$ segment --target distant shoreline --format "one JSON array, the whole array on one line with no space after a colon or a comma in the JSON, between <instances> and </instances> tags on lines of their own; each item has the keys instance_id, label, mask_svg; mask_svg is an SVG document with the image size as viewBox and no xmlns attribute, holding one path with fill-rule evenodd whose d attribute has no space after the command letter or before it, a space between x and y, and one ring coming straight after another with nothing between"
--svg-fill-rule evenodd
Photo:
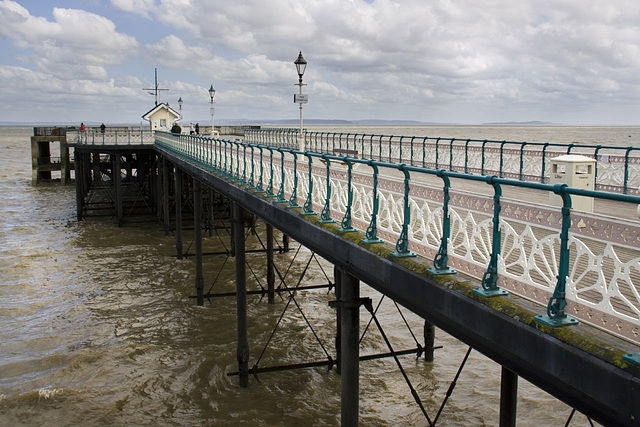
<instances>
[{"instance_id":1,"label":"distant shoreline","mask_svg":"<svg viewBox=\"0 0 640 427\"><path fill-rule=\"evenodd\" d=\"M638 127L640 124L621 124L616 125L602 124L577 125L537 121L519 122L489 122L478 124L449 123L394 120L336 120L310 119L304 121L304 126L336 126L391 127ZM216 120L216 126L223 126L258 125L267 126L298 127L300 123L296 120L265 120L232 119L228 120ZM79 124L75 124L59 122L6 122L0 122L0 127L79 127ZM106 126L130 126L141 127L140 122L133 123L105 122ZM101 122L84 121L85 125L91 127L100 126ZM190 120L190 122L207 125L208 120ZM142 127L148 126L148 123L142 123Z\"/></svg>"}]
</instances>

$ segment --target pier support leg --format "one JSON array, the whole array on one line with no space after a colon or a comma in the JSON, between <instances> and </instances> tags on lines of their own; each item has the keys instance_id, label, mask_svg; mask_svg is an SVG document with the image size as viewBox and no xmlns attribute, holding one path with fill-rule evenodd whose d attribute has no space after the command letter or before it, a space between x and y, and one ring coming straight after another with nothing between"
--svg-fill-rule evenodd
<instances>
[{"instance_id":1,"label":"pier support leg","mask_svg":"<svg viewBox=\"0 0 640 427\"><path fill-rule=\"evenodd\" d=\"M102 181L101 176L100 152L93 152L92 155L93 177L93 181L96 182Z\"/></svg>"},{"instance_id":2,"label":"pier support leg","mask_svg":"<svg viewBox=\"0 0 640 427\"><path fill-rule=\"evenodd\" d=\"M116 214L118 225L122 227L123 221L123 195L121 175L121 157L117 152L114 156L113 177L114 184L115 188L116 208Z\"/></svg>"},{"instance_id":3,"label":"pier support leg","mask_svg":"<svg viewBox=\"0 0 640 427\"><path fill-rule=\"evenodd\" d=\"M169 234L170 225L169 210L169 180L168 163L165 157L163 155L162 164L162 187L163 195L162 199L163 205L163 216L164 232L165 236Z\"/></svg>"},{"instance_id":4,"label":"pier support leg","mask_svg":"<svg viewBox=\"0 0 640 427\"><path fill-rule=\"evenodd\" d=\"M182 187L181 172L176 166L175 171L175 195L176 217L176 251L178 259L182 259L182 252L183 248L182 237Z\"/></svg>"},{"instance_id":5,"label":"pier support leg","mask_svg":"<svg viewBox=\"0 0 640 427\"><path fill-rule=\"evenodd\" d=\"M341 275L341 300L342 304L341 313L341 426L358 426L359 402L359 284L358 279L343 271Z\"/></svg>"},{"instance_id":6,"label":"pier support leg","mask_svg":"<svg viewBox=\"0 0 640 427\"><path fill-rule=\"evenodd\" d=\"M155 185L156 215L159 220L163 219L164 212L162 203L163 203L162 177L161 172L162 174L161 168L160 155L154 156L155 160L153 167L155 180Z\"/></svg>"},{"instance_id":7,"label":"pier support leg","mask_svg":"<svg viewBox=\"0 0 640 427\"><path fill-rule=\"evenodd\" d=\"M76 196L77 218L78 222L82 220L83 206L84 196L82 187L83 181L82 177L83 173L82 171L83 159L82 155L76 151L74 160L75 180Z\"/></svg>"},{"instance_id":8,"label":"pier support leg","mask_svg":"<svg viewBox=\"0 0 640 427\"><path fill-rule=\"evenodd\" d=\"M425 342L424 347L424 353L425 361L430 362L434 362L434 354L435 332L435 328L434 324L429 321L425 319L424 326L424 338Z\"/></svg>"},{"instance_id":9,"label":"pier support leg","mask_svg":"<svg viewBox=\"0 0 640 427\"><path fill-rule=\"evenodd\" d=\"M231 217L230 226L230 253L231 257L235 257L236 256L235 247L235 223L233 219L234 217L233 207L233 203L230 203L229 210L230 208L230 219ZM241 228L243 228L243 224L241 224Z\"/></svg>"},{"instance_id":10,"label":"pier support leg","mask_svg":"<svg viewBox=\"0 0 640 427\"><path fill-rule=\"evenodd\" d=\"M237 332L238 336L237 353L237 357L239 372L239 385L242 387L248 387L249 383L248 378L248 366L249 352L247 332L247 310L246 287L245 252L245 245L243 221L243 209L239 204L233 203L233 218L232 220L234 224L233 231L235 235L235 247L236 285L237 307Z\"/></svg>"},{"instance_id":11,"label":"pier support leg","mask_svg":"<svg viewBox=\"0 0 640 427\"><path fill-rule=\"evenodd\" d=\"M214 231L214 216L213 212L214 204L214 193L213 189L209 188L208 207L208 221L209 225L208 230L208 235L209 237L213 237Z\"/></svg>"},{"instance_id":12,"label":"pier support leg","mask_svg":"<svg viewBox=\"0 0 640 427\"><path fill-rule=\"evenodd\" d=\"M268 304L275 304L275 284L274 261L274 252L273 231L273 227L270 223L266 223L267 259L267 277L268 299Z\"/></svg>"},{"instance_id":13,"label":"pier support leg","mask_svg":"<svg viewBox=\"0 0 640 427\"><path fill-rule=\"evenodd\" d=\"M283 251L285 252L289 252L289 236L285 234L283 234Z\"/></svg>"},{"instance_id":14,"label":"pier support leg","mask_svg":"<svg viewBox=\"0 0 640 427\"><path fill-rule=\"evenodd\" d=\"M193 183L194 213L194 226L195 234L194 238L195 242L196 262L196 277L195 284L197 295L197 305L200 306L204 305L204 299L203 292L204 284L202 262L202 195L200 182L194 178Z\"/></svg>"},{"instance_id":15,"label":"pier support leg","mask_svg":"<svg viewBox=\"0 0 640 427\"><path fill-rule=\"evenodd\" d=\"M501 385L500 408L500 421L499 423L500 427L516 427L517 397L517 392L518 376L513 372L503 366L502 368Z\"/></svg>"},{"instance_id":16,"label":"pier support leg","mask_svg":"<svg viewBox=\"0 0 640 427\"><path fill-rule=\"evenodd\" d=\"M341 328L341 319L342 309L339 303L336 308L336 335L335 339L336 361L336 371L339 375L341 372ZM334 273L335 293L336 301L340 301L341 299L342 278L340 269L334 265Z\"/></svg>"}]
</instances>

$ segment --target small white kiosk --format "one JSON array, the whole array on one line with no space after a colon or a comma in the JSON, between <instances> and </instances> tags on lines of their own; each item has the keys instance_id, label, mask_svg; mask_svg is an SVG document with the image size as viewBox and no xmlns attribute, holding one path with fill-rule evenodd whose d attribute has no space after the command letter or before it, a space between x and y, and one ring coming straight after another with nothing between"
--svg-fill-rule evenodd
<instances>
[{"instance_id":1,"label":"small white kiosk","mask_svg":"<svg viewBox=\"0 0 640 427\"><path fill-rule=\"evenodd\" d=\"M153 131L157 130L162 131L169 132L174 123L181 118L180 114L164 103L160 103L141 117L150 122L150 129Z\"/></svg>"},{"instance_id":2,"label":"small white kiosk","mask_svg":"<svg viewBox=\"0 0 640 427\"><path fill-rule=\"evenodd\" d=\"M550 174L550 184L566 184L570 187L580 189L591 190L595 190L595 159L580 155L573 155L569 154L557 157L550 160L551 167ZM572 195L572 209L592 213L594 206L594 199L590 197ZM560 197L554 193L550 193L549 198L549 204L556 206L562 206L562 201Z\"/></svg>"}]
</instances>

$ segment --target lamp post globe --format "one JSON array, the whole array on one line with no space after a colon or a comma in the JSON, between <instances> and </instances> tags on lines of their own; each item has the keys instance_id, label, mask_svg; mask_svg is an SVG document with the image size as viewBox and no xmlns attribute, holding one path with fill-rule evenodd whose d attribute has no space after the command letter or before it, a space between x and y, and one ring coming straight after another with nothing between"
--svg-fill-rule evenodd
<instances>
[{"instance_id":1,"label":"lamp post globe","mask_svg":"<svg viewBox=\"0 0 640 427\"><path fill-rule=\"evenodd\" d=\"M298 81L300 99L298 99L299 104L300 116L300 126L298 138L299 150L304 152L305 148L305 140L303 130L303 115L302 94L303 80L302 78L306 70L307 62L303 57L300 50L298 58L294 61L299 79L299 83Z\"/></svg>"},{"instance_id":2,"label":"lamp post globe","mask_svg":"<svg viewBox=\"0 0 640 427\"><path fill-rule=\"evenodd\" d=\"M306 70L307 62L303 57L301 52L300 50L298 58L293 62L296 66L297 72L299 76L300 81L301 81L305 71Z\"/></svg>"}]
</instances>

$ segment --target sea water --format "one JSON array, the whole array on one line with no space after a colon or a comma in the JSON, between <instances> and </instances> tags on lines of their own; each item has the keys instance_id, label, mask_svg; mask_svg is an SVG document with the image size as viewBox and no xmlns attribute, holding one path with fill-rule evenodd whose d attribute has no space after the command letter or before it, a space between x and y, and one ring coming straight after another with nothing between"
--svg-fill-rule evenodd
<instances>
[{"instance_id":1,"label":"sea water","mask_svg":"<svg viewBox=\"0 0 640 427\"><path fill-rule=\"evenodd\" d=\"M176 260L174 236L165 236L161 225L153 222L131 224L119 228L110 217L75 221L75 189L52 182L31 186L30 139L32 128L2 127L0 137L0 425L338 425L340 420L340 376L321 368L262 374L243 390L228 373L236 370L235 298L217 298L197 308L194 298L195 268L192 258ZM393 359L360 363L360 419L362 425L427 425ZM358 132L471 138L566 142L579 141L624 145L638 141L639 128L463 127L359 128ZM473 351L437 424L447 426L498 425L500 365ZM435 359L432 364L410 355L400 360L432 419L435 414L469 347L437 329ZM294 304L290 304L262 359L260 367L327 359L325 354ZM521 379L518 392L518 426L564 425L572 408ZM248 297L248 327L251 367L263 349L286 305L287 298L277 298L274 306L256 296ZM326 303L334 297L325 290L298 292L296 299L329 353L333 353L336 314ZM234 291L234 259L208 255L204 261L205 291L214 284L213 293ZM396 351L416 346L392 301L386 299L377 314ZM291 252L275 255L277 268L284 272L293 260L287 283L293 287L312 254L293 243ZM362 342L361 355L389 351L373 324ZM330 264L313 260L302 284L326 284L324 273L332 277ZM219 229L219 236L204 238L204 252L224 251L228 244L229 235ZM247 260L264 286L265 254L247 254ZM402 308L413 333L422 341L422 320ZM378 302L381 296L362 284L360 292ZM254 276L247 270L248 288L259 289ZM586 417L575 415L572 425L586 425ZM184 230L185 247L190 245L192 231ZM361 309L361 331L370 319ZM259 242L250 236L248 248L260 248Z\"/></svg>"}]
</instances>

